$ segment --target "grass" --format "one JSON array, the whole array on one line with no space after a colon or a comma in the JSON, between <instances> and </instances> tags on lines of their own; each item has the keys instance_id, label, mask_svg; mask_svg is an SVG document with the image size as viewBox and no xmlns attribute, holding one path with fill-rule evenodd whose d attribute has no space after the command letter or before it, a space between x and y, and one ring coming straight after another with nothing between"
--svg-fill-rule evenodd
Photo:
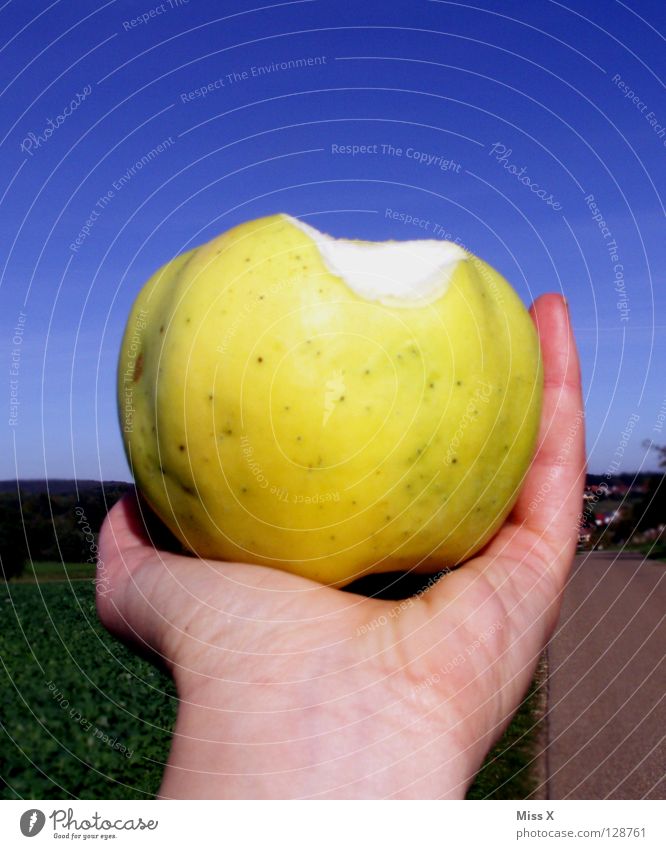
<instances>
[{"instance_id":1,"label":"grass","mask_svg":"<svg viewBox=\"0 0 666 849\"><path fill-rule=\"evenodd\" d=\"M27 563L21 576L10 579L12 583L28 583L32 584L59 581L90 579L95 575L95 565L91 563L65 563L54 561L43 561L39 562Z\"/></svg>"},{"instance_id":2,"label":"grass","mask_svg":"<svg viewBox=\"0 0 666 849\"><path fill-rule=\"evenodd\" d=\"M98 624L94 606L94 587L90 580L70 583L50 581L43 583L0 583L0 799L29 798L139 799L153 796L159 787L163 765L167 756L176 710L176 694L170 679L120 645Z\"/></svg>"},{"instance_id":3,"label":"grass","mask_svg":"<svg viewBox=\"0 0 666 849\"><path fill-rule=\"evenodd\" d=\"M542 747L541 738L544 728L546 666L543 657L527 694L504 735L488 755L467 794L467 799L520 799L535 798L545 795L545 789L542 785L545 780L544 768L539 756Z\"/></svg>"},{"instance_id":4,"label":"grass","mask_svg":"<svg viewBox=\"0 0 666 849\"><path fill-rule=\"evenodd\" d=\"M652 560L656 560L662 562L666 562L666 540L661 539L657 541L642 544L637 547L638 552Z\"/></svg>"},{"instance_id":5,"label":"grass","mask_svg":"<svg viewBox=\"0 0 666 849\"><path fill-rule=\"evenodd\" d=\"M0 584L0 799L25 798L139 799L152 797L158 789L169 748L178 703L172 680L125 648L104 630L96 618L91 566L80 564L37 563L20 579ZM537 747L535 721L539 714L539 695L536 683L501 741L490 754L468 794L468 798L527 799L538 782L530 765Z\"/></svg>"}]
</instances>

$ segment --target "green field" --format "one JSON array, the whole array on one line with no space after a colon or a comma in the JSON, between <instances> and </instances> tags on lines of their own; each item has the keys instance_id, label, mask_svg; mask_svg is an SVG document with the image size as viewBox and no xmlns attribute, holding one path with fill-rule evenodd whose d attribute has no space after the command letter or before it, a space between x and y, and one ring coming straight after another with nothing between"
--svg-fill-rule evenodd
<instances>
[{"instance_id":1,"label":"green field","mask_svg":"<svg viewBox=\"0 0 666 849\"><path fill-rule=\"evenodd\" d=\"M29 567L22 579L0 584L0 662L2 666L0 692L0 799L31 798L135 799L151 797L157 791L168 752L177 703L172 681L145 661L135 656L109 635L97 622L90 566L44 563ZM488 759L469 793L469 798L526 798L534 788L535 778L529 766L535 746L535 720L538 716L538 698L532 691L505 736Z\"/></svg>"},{"instance_id":2,"label":"green field","mask_svg":"<svg viewBox=\"0 0 666 849\"><path fill-rule=\"evenodd\" d=\"M540 763L537 753L545 706L546 665L542 659L529 691L503 737L490 753L467 794L467 799L521 799L545 797L544 774L545 765Z\"/></svg>"},{"instance_id":3,"label":"green field","mask_svg":"<svg viewBox=\"0 0 666 849\"><path fill-rule=\"evenodd\" d=\"M666 563L666 540L661 539L655 542L644 544L638 547L638 551L652 560L656 560L661 562Z\"/></svg>"},{"instance_id":4,"label":"green field","mask_svg":"<svg viewBox=\"0 0 666 849\"><path fill-rule=\"evenodd\" d=\"M94 605L94 590L91 580L32 584L0 583L0 656L3 678L0 690L0 798L144 798L152 796L158 789L176 712L175 690L170 680L150 664L137 658L104 631L97 621Z\"/></svg>"},{"instance_id":5,"label":"green field","mask_svg":"<svg viewBox=\"0 0 666 849\"><path fill-rule=\"evenodd\" d=\"M20 577L10 579L12 584L17 583L43 583L47 582L89 579L93 578L95 573L95 565L90 563L65 563L54 561L43 561L41 562L27 563Z\"/></svg>"}]
</instances>

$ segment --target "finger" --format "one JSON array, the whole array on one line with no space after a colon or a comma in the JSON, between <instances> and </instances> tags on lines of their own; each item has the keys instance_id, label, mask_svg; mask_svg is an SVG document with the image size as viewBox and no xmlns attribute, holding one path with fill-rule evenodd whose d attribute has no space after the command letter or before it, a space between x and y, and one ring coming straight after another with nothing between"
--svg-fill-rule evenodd
<instances>
[{"instance_id":1,"label":"finger","mask_svg":"<svg viewBox=\"0 0 666 849\"><path fill-rule=\"evenodd\" d=\"M134 490L124 495L111 509L107 515L100 531L98 543L97 583L98 597L103 589L109 594L117 593L129 576L147 556L154 554L155 548L142 513L142 506Z\"/></svg>"},{"instance_id":2,"label":"finger","mask_svg":"<svg viewBox=\"0 0 666 849\"><path fill-rule=\"evenodd\" d=\"M548 294L539 298L532 307L531 313L539 334L544 367L544 384L541 423L535 456L508 523L487 549L487 554L500 555L520 545L520 550L543 556L550 562L554 576L560 584L565 580L577 542L585 475L585 449L584 416L579 359L565 301L560 296Z\"/></svg>"},{"instance_id":3,"label":"finger","mask_svg":"<svg viewBox=\"0 0 666 849\"><path fill-rule=\"evenodd\" d=\"M110 510L101 528L98 543L98 557L96 579L96 596L98 615L105 626L118 636L124 637L127 629L125 623L119 615L127 585L132 575L147 558L153 556L155 551L141 514L140 505L136 494L133 490L122 497Z\"/></svg>"},{"instance_id":4,"label":"finger","mask_svg":"<svg viewBox=\"0 0 666 849\"><path fill-rule=\"evenodd\" d=\"M150 545L150 541L145 526L141 519L136 492L132 490L124 495L111 509L107 515L100 532L99 544L101 556L103 550L107 557L112 556L119 550L125 551Z\"/></svg>"},{"instance_id":5,"label":"finger","mask_svg":"<svg viewBox=\"0 0 666 849\"><path fill-rule=\"evenodd\" d=\"M222 631L224 624L249 622L257 632L260 622L291 621L298 616L310 622L359 606L352 596L339 593L307 579L262 566L216 561L168 552L159 541L161 532L144 502L133 494L123 497L110 511L100 533L97 593L97 610L102 623L117 637L153 661L173 669L187 644L199 650L201 634ZM193 643L188 633L190 619L197 619L197 635ZM239 619L231 619L229 609L236 610ZM307 616L303 611L306 598L307 593Z\"/></svg>"}]
</instances>

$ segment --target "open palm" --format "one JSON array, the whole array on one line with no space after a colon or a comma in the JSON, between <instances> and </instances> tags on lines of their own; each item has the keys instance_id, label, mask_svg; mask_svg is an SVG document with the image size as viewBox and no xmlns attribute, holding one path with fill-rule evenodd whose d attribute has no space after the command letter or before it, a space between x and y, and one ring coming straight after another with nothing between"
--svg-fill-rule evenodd
<instances>
[{"instance_id":1,"label":"open palm","mask_svg":"<svg viewBox=\"0 0 666 849\"><path fill-rule=\"evenodd\" d=\"M575 347L563 299L550 295L539 298L531 310L541 338L545 375L544 403L538 450L519 499L507 523L480 555L433 584L419 596L399 602L383 601L329 588L290 574L254 565L196 560L156 549L148 538L135 497L126 497L111 510L100 535L98 610L103 623L120 638L160 659L173 673L181 702L172 749L161 790L164 797L213 798L460 798L518 706L528 686L540 654L556 623L560 596L574 555L585 470L580 375Z\"/></svg>"}]
</instances>

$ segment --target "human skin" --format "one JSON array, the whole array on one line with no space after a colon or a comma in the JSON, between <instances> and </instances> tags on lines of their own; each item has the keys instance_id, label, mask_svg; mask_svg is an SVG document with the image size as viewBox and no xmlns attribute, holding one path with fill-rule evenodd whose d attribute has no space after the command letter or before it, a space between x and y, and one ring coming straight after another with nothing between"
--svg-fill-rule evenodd
<instances>
[{"instance_id":1,"label":"human skin","mask_svg":"<svg viewBox=\"0 0 666 849\"><path fill-rule=\"evenodd\" d=\"M126 496L110 512L99 536L100 569L97 604L101 620L110 631L142 653L148 652L173 674L180 701L173 743L159 795L163 798L462 798L492 745L503 732L529 686L538 659L557 622L561 596L575 551L585 474L584 435L579 364L564 299L545 294L530 309L539 334L544 364L544 395L537 451L516 505L502 529L482 552L411 600L400 602L379 600L327 587L293 574L255 565L200 560L156 549L147 534L135 496Z\"/></svg>"}]
</instances>

